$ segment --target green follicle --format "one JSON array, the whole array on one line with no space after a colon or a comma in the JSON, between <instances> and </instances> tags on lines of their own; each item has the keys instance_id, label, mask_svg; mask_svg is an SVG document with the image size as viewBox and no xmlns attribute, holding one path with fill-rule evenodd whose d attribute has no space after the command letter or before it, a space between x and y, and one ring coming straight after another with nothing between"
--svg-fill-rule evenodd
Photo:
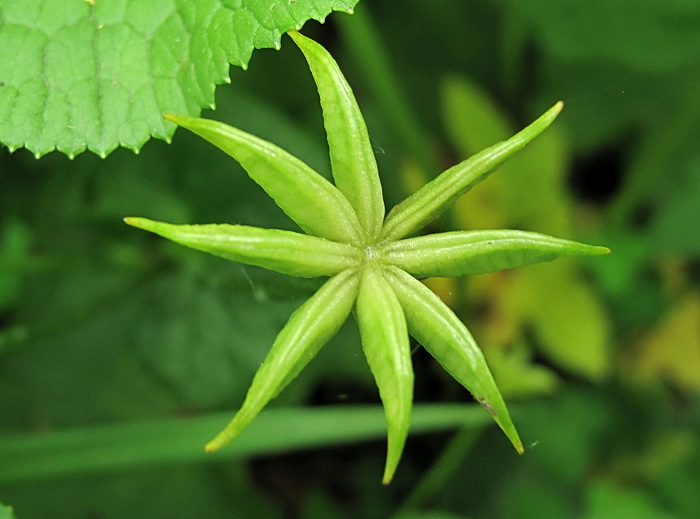
<instances>
[{"instance_id":1,"label":"green follicle","mask_svg":"<svg viewBox=\"0 0 700 519\"><path fill-rule=\"evenodd\" d=\"M203 137L239 162L248 174L305 233L236 225L174 225L142 218L125 218L127 224L152 232L177 243L234 261L258 266L299 277L329 277L322 287L290 316L254 377L242 406L230 422L205 448L214 451L233 439L290 383L354 312L359 326L362 345L384 406L387 425L387 453L383 482L390 482L400 461L409 429L413 392L413 378L408 335L413 336L490 414L520 454L524 448L481 350L460 318L417 278L433 276L460 276L523 266L560 257L605 254L610 250L524 231L457 231L406 239L449 208L452 203L547 128L563 108L560 102L518 134L445 171L385 215L381 184L365 124L351 90L333 58L322 46L293 31L291 37L304 53L318 88L328 141L334 185L298 159L269 142L222 123L191 117L170 115L165 118Z\"/></svg>"}]
</instances>

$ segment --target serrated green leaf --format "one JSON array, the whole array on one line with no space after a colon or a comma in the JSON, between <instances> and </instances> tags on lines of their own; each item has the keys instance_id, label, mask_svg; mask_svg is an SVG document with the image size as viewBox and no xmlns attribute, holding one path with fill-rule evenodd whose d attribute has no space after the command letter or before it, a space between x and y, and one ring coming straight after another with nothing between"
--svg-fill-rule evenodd
<instances>
[{"instance_id":1,"label":"serrated green leaf","mask_svg":"<svg viewBox=\"0 0 700 519\"><path fill-rule=\"evenodd\" d=\"M22 0L0 0L0 48L13 50L0 54L0 140L11 149L26 147L38 156L56 149L71 157L88 149L104 157L119 145L137 150L152 136L169 141L174 129L160 118L166 112L198 115L202 107L213 106L215 84L227 81L229 63L246 68L254 48L279 48L281 35L312 18L322 21L332 10L351 12L358 0L244 0L237 2L222 0L161 0L146 2L137 0L107 1L49 0L26 2Z\"/></svg>"}]
</instances>

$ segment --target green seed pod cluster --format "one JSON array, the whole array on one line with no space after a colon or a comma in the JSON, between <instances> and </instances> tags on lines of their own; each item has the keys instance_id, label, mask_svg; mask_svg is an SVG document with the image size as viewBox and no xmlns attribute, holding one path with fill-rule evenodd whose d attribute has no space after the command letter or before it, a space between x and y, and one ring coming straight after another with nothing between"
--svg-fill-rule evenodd
<instances>
[{"instance_id":1,"label":"green seed pod cluster","mask_svg":"<svg viewBox=\"0 0 700 519\"><path fill-rule=\"evenodd\" d=\"M383 481L390 482L400 460L409 429L413 395L413 375L408 336L413 336L492 416L519 453L523 445L479 347L459 317L418 279L431 276L457 276L497 271L568 256L607 254L609 249L517 230L459 231L409 238L448 209L452 203L552 124L564 105L560 102L518 134L446 170L385 215L381 182L365 123L351 89L333 58L321 45L293 31L290 36L304 53L318 88L327 133L334 184L279 147L224 123L169 114L166 119L203 137L239 162L249 175L306 234L238 225L173 225L136 217L126 218L127 223L187 246L235 261L301 277L330 277L311 298L295 311L277 337L252 382L242 406L229 424L205 448L214 451L235 438L277 394L285 388L340 328L354 310L364 350L385 410L388 434L388 449Z\"/></svg>"}]
</instances>

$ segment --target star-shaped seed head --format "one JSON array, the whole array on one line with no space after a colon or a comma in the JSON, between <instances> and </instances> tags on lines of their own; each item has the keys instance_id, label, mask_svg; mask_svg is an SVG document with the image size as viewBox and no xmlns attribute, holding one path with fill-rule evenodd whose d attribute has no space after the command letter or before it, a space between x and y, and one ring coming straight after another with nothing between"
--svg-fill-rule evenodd
<instances>
[{"instance_id":1,"label":"star-shaped seed head","mask_svg":"<svg viewBox=\"0 0 700 519\"><path fill-rule=\"evenodd\" d=\"M329 146L334 185L297 158L269 142L219 122L169 114L165 118L203 137L239 162L248 174L306 234L238 225L174 225L141 218L126 218L127 223L187 246L235 261L301 277L330 277L318 291L294 312L276 339L253 380L241 408L226 427L205 448L214 451L234 439L278 393L284 389L335 334L354 309L363 348L378 387L387 420L388 448L383 481L388 484L396 469L408 434L413 394L413 374L408 336L413 336L486 409L520 453L524 448L480 349L460 319L417 278L485 273L551 260L561 256L606 254L610 250L534 233L512 230L456 231L409 238L448 209L453 202L547 128L563 108L561 101L516 135L450 168L385 214L381 183L366 126L353 94L336 62L322 46L296 32L289 33L305 56L318 87Z\"/></svg>"}]
</instances>

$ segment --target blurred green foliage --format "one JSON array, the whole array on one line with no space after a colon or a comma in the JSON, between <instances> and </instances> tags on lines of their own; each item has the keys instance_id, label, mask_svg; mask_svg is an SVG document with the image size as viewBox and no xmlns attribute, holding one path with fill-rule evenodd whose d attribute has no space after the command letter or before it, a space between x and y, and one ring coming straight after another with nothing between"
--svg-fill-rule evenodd
<instances>
[{"instance_id":1,"label":"blurred green foliage","mask_svg":"<svg viewBox=\"0 0 700 519\"><path fill-rule=\"evenodd\" d=\"M324 43L340 62L367 117L390 204L455 160L519 127L560 98L566 109L548 134L469 195L438 227L515 227L603 244L614 250L610 257L528 268L450 282L428 281L471 327L513 405L515 420L529 447L523 457L515 456L501 436L475 422L456 433L411 437L394 484L382 488L377 478L384 454L381 440L278 453L259 448L251 458L183 463L177 455L146 467L135 464L112 468L109 448L102 451L104 471L0 480L0 502L12 505L18 518L216 517L353 518L693 518L700 517L697 483L700 478L700 150L700 53L694 39L700 25L696 2L655 0L613 2L477 0L361 1L354 16L332 15L326 25L308 24L303 31ZM57 435L139 425L151 420L199 418L238 407L258 363L291 310L318 286L185 250L126 228L120 217L133 214L181 223L229 222L290 229L292 224L233 163L195 138L178 131L172 145L151 141L138 156L120 149L104 161L86 154L71 161L55 153L37 161L25 151L0 153L0 441L24 435L29 445ZM295 48L285 40L281 51L256 51L248 71L232 71L233 86L218 88L216 118L268 138L323 172L328 172L320 110L311 78ZM379 402L351 326L346 328L273 405L304 420L303 406ZM418 348L414 360L418 402L468 402L468 397ZM273 431L283 437L295 419Z\"/></svg>"},{"instance_id":2,"label":"blurred green foliage","mask_svg":"<svg viewBox=\"0 0 700 519\"><path fill-rule=\"evenodd\" d=\"M15 517L13 513L13 509L11 507L5 506L0 503L0 519L14 519Z\"/></svg>"}]
</instances>

